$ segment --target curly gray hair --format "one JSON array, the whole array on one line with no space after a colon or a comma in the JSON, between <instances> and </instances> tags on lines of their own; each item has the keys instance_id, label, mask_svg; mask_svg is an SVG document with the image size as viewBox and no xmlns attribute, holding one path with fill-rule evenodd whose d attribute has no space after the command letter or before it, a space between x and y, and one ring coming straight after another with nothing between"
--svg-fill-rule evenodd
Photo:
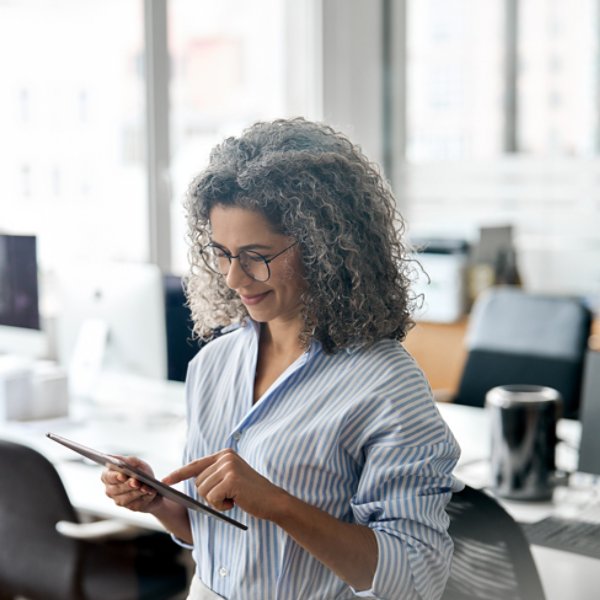
<instances>
[{"instance_id":1,"label":"curly gray hair","mask_svg":"<svg viewBox=\"0 0 600 600\"><path fill-rule=\"evenodd\" d=\"M323 124L296 118L255 123L238 137L227 138L212 150L208 166L191 183L185 202L188 224L190 271L186 278L186 292L197 336L207 338L215 328L243 320L248 313L236 294L226 286L224 278L208 269L201 256L201 248L211 240L210 213L213 206L237 207L257 211L266 217L275 231L298 241L307 286L302 298L304 326L299 340L306 346L312 338L320 341L325 351L331 353L343 348L367 346L382 338L403 339L412 325L411 314L414 302L410 289L413 271L406 246L403 242L404 223L397 211L394 197L379 171L347 137Z\"/></svg>"}]
</instances>

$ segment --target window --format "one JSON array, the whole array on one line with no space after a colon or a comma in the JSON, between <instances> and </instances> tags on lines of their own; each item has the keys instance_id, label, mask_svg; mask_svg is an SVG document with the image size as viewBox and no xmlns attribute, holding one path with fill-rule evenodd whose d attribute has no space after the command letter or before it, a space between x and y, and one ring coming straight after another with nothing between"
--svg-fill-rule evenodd
<instances>
[{"instance_id":1,"label":"window","mask_svg":"<svg viewBox=\"0 0 600 600\"><path fill-rule=\"evenodd\" d=\"M0 3L0 71L3 75L0 90L0 162L3 166L2 191L0 198L0 222L4 229L19 233L32 233L38 235L40 263L47 268L72 258L147 260L148 253L144 142L143 75L140 68L143 57L142 7L139 0L65 0L50 2L39 0L19 0Z\"/></svg>"},{"instance_id":2,"label":"window","mask_svg":"<svg viewBox=\"0 0 600 600\"><path fill-rule=\"evenodd\" d=\"M411 162L446 159L487 158L496 156L502 151L503 121L504 62L503 41L503 2L496 0L413 0L408 2L407 29L407 131L406 157Z\"/></svg>"},{"instance_id":3,"label":"window","mask_svg":"<svg viewBox=\"0 0 600 600\"><path fill-rule=\"evenodd\" d=\"M4 77L0 89L0 156L5 174L0 199L0 223L4 230L38 235L40 264L45 272L71 258L144 262L155 259L161 266L179 272L186 270L185 226L181 205L188 183L206 163L209 149L226 134L235 133L255 121L302 114L316 119L320 116L318 30L318 0L299 3L294 0L157 0L155 5L139 0L5 0L0 3L0 69ZM170 98L151 115L153 135L159 118L169 120L168 139L147 135L146 72L148 63L154 88ZM145 157L156 157L154 143L164 144L158 155L170 158L166 201L171 203L171 211L163 210L164 197L155 202L163 176L151 178L148 171L157 167ZM163 238L156 242L156 228L171 231L171 264L161 256ZM169 68L162 72L153 59L169 54ZM153 41L152 59L145 53L145 39ZM168 39L168 49L160 47L162 39ZM167 34L153 37L157 30Z\"/></svg>"},{"instance_id":4,"label":"window","mask_svg":"<svg viewBox=\"0 0 600 600\"><path fill-rule=\"evenodd\" d=\"M600 124L598 98L600 94L600 39L597 33L600 20L598 3L594 0L575 0L567 4L561 0L520 0L514 4L514 23L509 9L514 3L505 0L409 0L407 30L407 159L413 162L444 159L493 159L506 151L540 155L589 156L600 151ZM505 148L503 141L504 132L513 128L516 134L516 148ZM512 74L507 63L512 53L516 58L516 69ZM510 94L515 89L516 107L510 107Z\"/></svg>"},{"instance_id":5,"label":"window","mask_svg":"<svg viewBox=\"0 0 600 600\"><path fill-rule=\"evenodd\" d=\"M284 115L285 97L283 19L283 3L276 0L259 0L250 3L243 0L225 0L221 2L190 0L171 0L169 6L169 48L172 71L170 86L171 118L171 173L174 204L172 214L172 242L174 262L182 271L185 267L184 222L179 207L190 181L206 165L210 149L226 135L239 133L242 128L257 120Z\"/></svg>"},{"instance_id":6,"label":"window","mask_svg":"<svg viewBox=\"0 0 600 600\"><path fill-rule=\"evenodd\" d=\"M256 121L296 115L314 116L314 97L317 89L314 72L316 65L305 64L300 70L293 67L301 60L310 63L311 54L306 52L312 33L310 15L307 11L311 1L301 8L286 0L220 0L170 0L168 8L170 66L172 70L170 85L170 120L172 207L172 259L175 270L184 271L186 267L185 225L181 204L189 183L207 163L209 150L227 135L239 134L242 129ZM305 98L299 101L291 95L299 88L304 90Z\"/></svg>"},{"instance_id":7,"label":"window","mask_svg":"<svg viewBox=\"0 0 600 600\"><path fill-rule=\"evenodd\" d=\"M407 95L405 160L396 187L413 236L460 236L476 242L479 226L513 225L520 269L527 288L536 291L600 294L600 204L597 199L600 180L600 78L599 4L594 0L458 0L409 0L407 7Z\"/></svg>"},{"instance_id":8,"label":"window","mask_svg":"<svg viewBox=\"0 0 600 600\"><path fill-rule=\"evenodd\" d=\"M600 89L600 46L598 33L599 15L596 0L573 0L567 3L557 0L524 0L519 5L519 38L518 114L519 151L536 155L589 156L600 151L599 105Z\"/></svg>"}]
</instances>

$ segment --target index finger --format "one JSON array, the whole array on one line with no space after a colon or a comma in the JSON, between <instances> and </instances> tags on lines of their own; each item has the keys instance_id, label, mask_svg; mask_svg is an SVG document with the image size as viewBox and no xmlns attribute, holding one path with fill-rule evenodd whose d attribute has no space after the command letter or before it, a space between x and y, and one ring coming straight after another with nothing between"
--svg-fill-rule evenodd
<instances>
[{"instance_id":1,"label":"index finger","mask_svg":"<svg viewBox=\"0 0 600 600\"><path fill-rule=\"evenodd\" d=\"M162 479L162 482L168 485L171 485L199 475L201 473L209 466L214 463L215 459L214 455L195 460L173 471Z\"/></svg>"},{"instance_id":2,"label":"index finger","mask_svg":"<svg viewBox=\"0 0 600 600\"><path fill-rule=\"evenodd\" d=\"M113 468L105 467L101 474L101 481L106 484L114 485L116 483L125 481L127 477L118 471Z\"/></svg>"}]
</instances>

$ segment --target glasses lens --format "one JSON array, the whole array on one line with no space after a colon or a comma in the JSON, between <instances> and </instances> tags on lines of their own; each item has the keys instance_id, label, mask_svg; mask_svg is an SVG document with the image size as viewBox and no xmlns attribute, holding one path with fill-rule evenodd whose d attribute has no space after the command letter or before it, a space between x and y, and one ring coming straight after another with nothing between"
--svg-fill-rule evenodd
<instances>
[{"instance_id":1,"label":"glasses lens","mask_svg":"<svg viewBox=\"0 0 600 600\"><path fill-rule=\"evenodd\" d=\"M209 269L216 273L226 275L228 272L230 265L230 261L228 255L221 249L215 246L207 245L202 250L202 258Z\"/></svg>"},{"instance_id":2,"label":"glasses lens","mask_svg":"<svg viewBox=\"0 0 600 600\"><path fill-rule=\"evenodd\" d=\"M262 282L267 281L270 275L269 268L263 256L253 251L242 251L239 257L240 265L246 274L257 281Z\"/></svg>"},{"instance_id":3,"label":"glasses lens","mask_svg":"<svg viewBox=\"0 0 600 600\"><path fill-rule=\"evenodd\" d=\"M239 256L233 258L239 258L241 267L248 276L258 281L264 282L268 280L270 276L268 264L263 256L253 251L241 251ZM204 261L208 268L214 272L226 276L230 271L232 257L225 251L217 246L207 245L202 250L201 254Z\"/></svg>"}]
</instances>

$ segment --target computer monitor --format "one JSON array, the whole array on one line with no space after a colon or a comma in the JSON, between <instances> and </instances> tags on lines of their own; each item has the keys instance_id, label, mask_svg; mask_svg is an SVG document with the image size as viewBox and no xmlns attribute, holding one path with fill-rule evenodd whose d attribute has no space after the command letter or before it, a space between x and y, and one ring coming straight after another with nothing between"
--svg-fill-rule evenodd
<instances>
[{"instance_id":1,"label":"computer monitor","mask_svg":"<svg viewBox=\"0 0 600 600\"><path fill-rule=\"evenodd\" d=\"M81 389L73 390L73 386L85 386L91 375L99 371L108 371L144 377L165 379L167 375L167 357L164 294L161 271L156 265L123 263L85 263L61 268L56 272L58 307L56 327L57 352L59 360L68 370L72 393L82 393Z\"/></svg>"},{"instance_id":2,"label":"computer monitor","mask_svg":"<svg viewBox=\"0 0 600 600\"><path fill-rule=\"evenodd\" d=\"M37 258L37 241L34 235L17 235L2 233L0 237L0 354L12 354L29 358L43 357L46 350L45 335L41 328L39 301Z\"/></svg>"},{"instance_id":3,"label":"computer monitor","mask_svg":"<svg viewBox=\"0 0 600 600\"><path fill-rule=\"evenodd\" d=\"M580 412L581 430L578 471L589 474L600 475L600 351L587 350L584 370Z\"/></svg>"}]
</instances>

